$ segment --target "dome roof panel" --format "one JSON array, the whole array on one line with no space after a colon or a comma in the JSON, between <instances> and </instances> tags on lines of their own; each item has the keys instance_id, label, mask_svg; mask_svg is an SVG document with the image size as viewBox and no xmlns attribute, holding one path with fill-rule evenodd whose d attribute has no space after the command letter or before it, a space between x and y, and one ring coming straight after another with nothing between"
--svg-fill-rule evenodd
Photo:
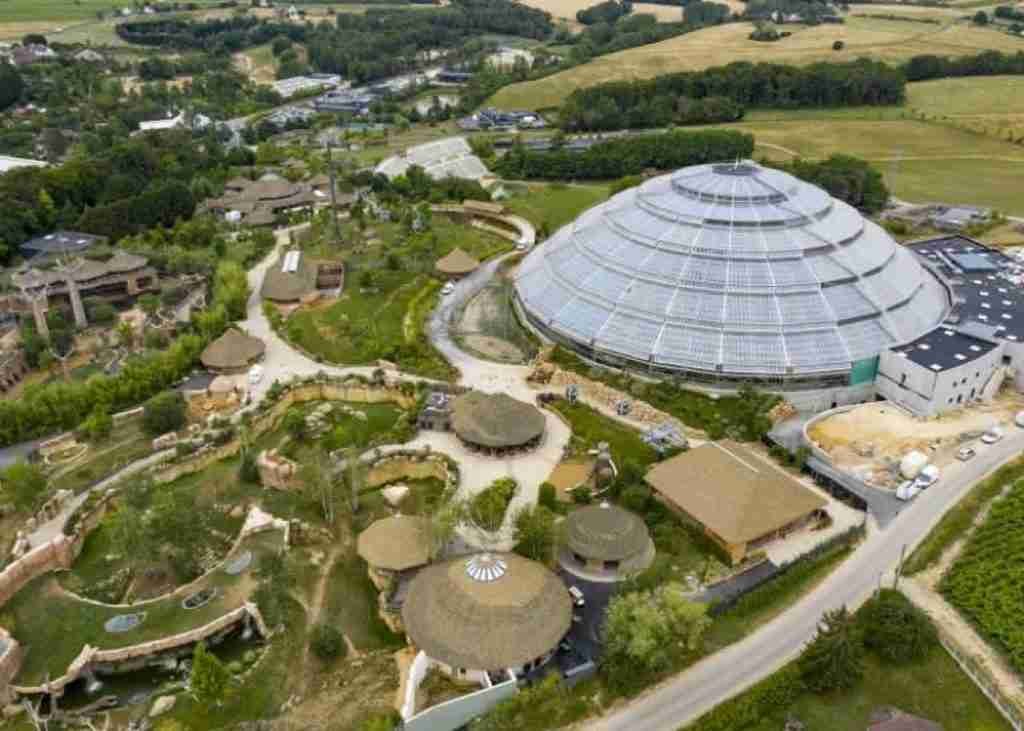
<instances>
[{"instance_id":1,"label":"dome roof panel","mask_svg":"<svg viewBox=\"0 0 1024 731\"><path fill-rule=\"evenodd\" d=\"M921 335L943 319L949 306L943 287L877 225L864 220L856 210L784 172L744 162L695 166L649 180L591 209L536 248L525 258L515 284L521 303L534 322L589 349L622 355L641 364L654 363L664 368L693 369L729 376L830 374L848 369L852 358L869 357L895 341L903 342Z\"/></svg>"}]
</instances>

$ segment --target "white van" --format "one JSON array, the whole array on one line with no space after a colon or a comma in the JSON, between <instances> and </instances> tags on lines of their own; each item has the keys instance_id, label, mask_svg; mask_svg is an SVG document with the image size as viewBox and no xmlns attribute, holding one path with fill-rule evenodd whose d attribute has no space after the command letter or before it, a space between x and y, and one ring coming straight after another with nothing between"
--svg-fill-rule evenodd
<instances>
[{"instance_id":1,"label":"white van","mask_svg":"<svg viewBox=\"0 0 1024 731\"><path fill-rule=\"evenodd\" d=\"M580 607L584 606L585 602L584 596L581 590L575 586L569 586L568 591L575 606Z\"/></svg>"}]
</instances>

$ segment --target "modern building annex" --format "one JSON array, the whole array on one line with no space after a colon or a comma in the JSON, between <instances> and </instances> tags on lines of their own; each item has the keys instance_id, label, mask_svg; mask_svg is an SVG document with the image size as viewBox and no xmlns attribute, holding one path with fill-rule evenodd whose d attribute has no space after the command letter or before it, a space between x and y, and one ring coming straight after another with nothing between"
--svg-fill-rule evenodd
<instances>
[{"instance_id":1,"label":"modern building annex","mask_svg":"<svg viewBox=\"0 0 1024 731\"><path fill-rule=\"evenodd\" d=\"M946 288L914 255L848 205L786 173L745 162L693 166L649 180L589 210L526 256L516 279L517 304L526 321L540 333L591 360L657 374L669 374L730 391L747 381L772 390L833 389L840 401L863 399L876 375L879 352L915 339L943 321L951 305Z\"/></svg>"}]
</instances>

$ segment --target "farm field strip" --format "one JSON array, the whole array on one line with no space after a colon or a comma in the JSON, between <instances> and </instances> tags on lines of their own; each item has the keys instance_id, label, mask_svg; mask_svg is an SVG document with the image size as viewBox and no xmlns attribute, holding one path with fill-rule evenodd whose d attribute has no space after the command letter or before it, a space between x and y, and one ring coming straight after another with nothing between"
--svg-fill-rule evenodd
<instances>
[{"instance_id":1,"label":"farm field strip","mask_svg":"<svg viewBox=\"0 0 1024 731\"><path fill-rule=\"evenodd\" d=\"M512 85L501 90L491 98L492 105L507 108L556 108L574 89L607 81L650 77L679 71L694 70L740 61L758 62L767 59L765 44L749 40L752 23L731 23L706 29L660 42L599 57L583 65L539 80ZM771 44L770 61L802 65L824 60L851 60L863 56L898 63L918 54L966 55L989 49L1011 52L1024 49L1024 43L1004 33L963 24L930 25L850 16L845 24L797 28L792 36ZM837 39L845 44L845 50L839 54L831 49Z\"/></svg>"}]
</instances>

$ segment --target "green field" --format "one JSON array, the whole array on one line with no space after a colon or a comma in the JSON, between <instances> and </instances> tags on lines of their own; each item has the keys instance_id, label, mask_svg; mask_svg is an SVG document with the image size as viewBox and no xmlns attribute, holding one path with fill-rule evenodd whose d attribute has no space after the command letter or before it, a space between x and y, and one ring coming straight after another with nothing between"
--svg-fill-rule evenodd
<instances>
[{"instance_id":1,"label":"green field","mask_svg":"<svg viewBox=\"0 0 1024 731\"><path fill-rule=\"evenodd\" d=\"M941 25L858 17L850 17L845 24L808 27L793 26L793 35L770 45L748 39L752 26L748 23L732 23L708 28L664 41L599 57L585 64L539 80L510 85L496 93L488 104L501 108L527 108L540 109L556 107L575 89L604 82L649 77L678 71L695 70L737 61L766 61L802 65L824 60L852 60L864 56L897 63L919 54L972 55L987 49L1011 52L1024 49L1024 41L994 29L949 22ZM834 41L842 41L846 48L839 53L831 49Z\"/></svg>"},{"instance_id":2,"label":"green field","mask_svg":"<svg viewBox=\"0 0 1024 731\"><path fill-rule=\"evenodd\" d=\"M575 219L579 214L607 198L609 190L608 185L594 184L553 184L531 183L523 187L513 189L511 197L503 202L509 210L529 220L539 228L545 224L551 234L559 228Z\"/></svg>"},{"instance_id":3,"label":"green field","mask_svg":"<svg viewBox=\"0 0 1024 731\"><path fill-rule=\"evenodd\" d=\"M984 637L1006 656L1012 666L1019 672L1024 671L1024 603L1021 599L1021 589L1024 578L1024 488L1018 483L1003 497L997 500L983 523L970 537L964 550L941 581L940 591L979 631Z\"/></svg>"}]
</instances>

